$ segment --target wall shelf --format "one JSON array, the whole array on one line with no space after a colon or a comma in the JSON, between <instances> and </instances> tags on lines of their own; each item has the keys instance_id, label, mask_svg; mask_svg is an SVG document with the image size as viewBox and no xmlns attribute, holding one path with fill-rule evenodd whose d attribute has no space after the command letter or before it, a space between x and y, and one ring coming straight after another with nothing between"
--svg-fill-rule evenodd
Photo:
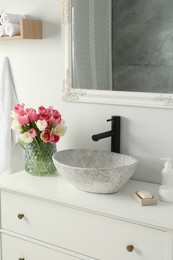
<instances>
[{"instance_id":1,"label":"wall shelf","mask_svg":"<svg viewBox=\"0 0 173 260\"><path fill-rule=\"evenodd\" d=\"M29 19L21 19L20 22L20 35L12 36L13 37L8 36L0 37L0 40L10 40L27 39L42 39L42 22L41 20Z\"/></svg>"}]
</instances>

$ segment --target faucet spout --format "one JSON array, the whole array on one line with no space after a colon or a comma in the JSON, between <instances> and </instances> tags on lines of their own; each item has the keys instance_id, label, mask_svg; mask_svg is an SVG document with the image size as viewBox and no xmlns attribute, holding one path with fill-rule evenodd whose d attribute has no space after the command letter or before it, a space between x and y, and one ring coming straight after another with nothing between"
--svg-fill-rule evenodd
<instances>
[{"instance_id":1,"label":"faucet spout","mask_svg":"<svg viewBox=\"0 0 173 260\"><path fill-rule=\"evenodd\" d=\"M115 132L111 131L106 131L108 132L105 132L93 135L92 138L93 141L100 141L98 140L102 139L113 136L114 134L115 136Z\"/></svg>"},{"instance_id":2,"label":"faucet spout","mask_svg":"<svg viewBox=\"0 0 173 260\"><path fill-rule=\"evenodd\" d=\"M111 121L111 131L109 131L93 135L92 138L93 141L99 141L101 139L108 138L106 137L111 137L111 152L120 153L120 116L112 116L110 120L109 118L107 121Z\"/></svg>"}]
</instances>

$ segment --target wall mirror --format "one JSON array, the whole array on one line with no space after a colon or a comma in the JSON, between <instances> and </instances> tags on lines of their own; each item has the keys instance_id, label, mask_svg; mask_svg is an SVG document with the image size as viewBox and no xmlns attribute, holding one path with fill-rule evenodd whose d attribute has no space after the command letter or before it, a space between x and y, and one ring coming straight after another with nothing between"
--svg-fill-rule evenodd
<instances>
[{"instance_id":1,"label":"wall mirror","mask_svg":"<svg viewBox=\"0 0 173 260\"><path fill-rule=\"evenodd\" d=\"M173 108L173 18L172 14L173 8L173 0L155 0L151 1L135 0L131 1L127 0L62 0L62 24L63 46L64 53L63 62L63 101L70 101L99 103L129 105L161 107Z\"/></svg>"}]
</instances>

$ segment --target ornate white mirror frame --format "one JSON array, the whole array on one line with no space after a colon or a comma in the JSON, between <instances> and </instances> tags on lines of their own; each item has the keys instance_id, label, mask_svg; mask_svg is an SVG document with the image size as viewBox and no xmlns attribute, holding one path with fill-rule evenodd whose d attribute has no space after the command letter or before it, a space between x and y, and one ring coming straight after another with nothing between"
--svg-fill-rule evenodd
<instances>
[{"instance_id":1,"label":"ornate white mirror frame","mask_svg":"<svg viewBox=\"0 0 173 260\"><path fill-rule=\"evenodd\" d=\"M63 84L62 99L63 101L76 102L99 103L106 104L129 105L135 106L154 107L169 108L173 108L173 94L152 93L136 92L117 91L103 90L76 89L72 88L72 67L71 38L72 40L71 33L71 0L61 0L62 21L63 57Z\"/></svg>"}]
</instances>

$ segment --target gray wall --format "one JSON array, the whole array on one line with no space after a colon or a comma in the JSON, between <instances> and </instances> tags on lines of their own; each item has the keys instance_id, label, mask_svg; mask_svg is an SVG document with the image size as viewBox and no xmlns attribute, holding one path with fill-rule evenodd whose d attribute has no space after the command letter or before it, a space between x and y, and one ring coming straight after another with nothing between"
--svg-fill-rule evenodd
<instances>
[{"instance_id":1,"label":"gray wall","mask_svg":"<svg viewBox=\"0 0 173 260\"><path fill-rule=\"evenodd\" d=\"M134 91L166 93L173 93L173 0L112 0L113 8L113 42L112 46L113 50L113 86L114 90Z\"/></svg>"}]
</instances>

